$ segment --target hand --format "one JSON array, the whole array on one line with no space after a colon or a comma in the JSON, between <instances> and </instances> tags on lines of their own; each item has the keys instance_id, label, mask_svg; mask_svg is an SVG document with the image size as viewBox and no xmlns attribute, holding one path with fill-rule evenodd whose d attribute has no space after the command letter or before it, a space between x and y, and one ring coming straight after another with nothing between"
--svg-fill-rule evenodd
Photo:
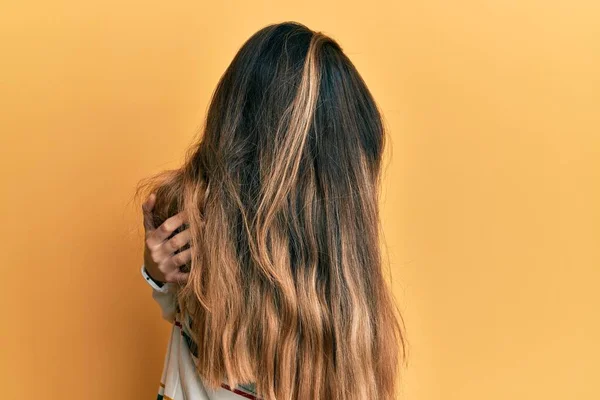
<instances>
[{"instance_id":1,"label":"hand","mask_svg":"<svg viewBox=\"0 0 600 400\"><path fill-rule=\"evenodd\" d=\"M154 227L152 212L156 200L156 196L153 192L142 205L144 221L145 237L144 264L148 274L156 281L161 282L171 282L184 283L188 280L189 273L185 273L180 270L180 266L184 265L191 260L191 247L174 255L174 253L187 244L190 240L190 229L185 229L168 240L170 235L184 223L186 222L186 216L184 211L181 212L167 219L157 228Z\"/></svg>"}]
</instances>

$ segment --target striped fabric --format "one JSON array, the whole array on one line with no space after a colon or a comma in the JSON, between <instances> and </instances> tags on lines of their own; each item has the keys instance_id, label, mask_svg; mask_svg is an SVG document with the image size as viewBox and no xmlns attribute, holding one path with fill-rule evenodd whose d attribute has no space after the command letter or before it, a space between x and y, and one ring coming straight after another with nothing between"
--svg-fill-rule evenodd
<instances>
[{"instance_id":1,"label":"striped fabric","mask_svg":"<svg viewBox=\"0 0 600 400\"><path fill-rule=\"evenodd\" d=\"M251 392L244 391L244 386L242 385L238 386L238 387L233 389L228 386L228 385L224 383L220 386L223 388L241 396L245 398L255 400L259 400L259 398L257 397Z\"/></svg>"},{"instance_id":2,"label":"striped fabric","mask_svg":"<svg viewBox=\"0 0 600 400\"><path fill-rule=\"evenodd\" d=\"M223 383L221 387L235 394L247 399L256 400L261 400L251 393L243 390L239 388L234 389L230 388L227 384ZM160 383L159 393L156 400L173 400L173 399L163 394L165 386L163 383Z\"/></svg>"},{"instance_id":3,"label":"striped fabric","mask_svg":"<svg viewBox=\"0 0 600 400\"><path fill-rule=\"evenodd\" d=\"M173 284L167 284L159 290L152 288L152 297L160 305L163 318L171 323L171 333L165 357L158 391L157 400L240 400L247 399L260 400L252 384L242 385L232 388L224 382L219 389L213 390L208 388L196 371L197 355L196 345L178 318L182 318L178 309L176 299L177 286Z\"/></svg>"},{"instance_id":4,"label":"striped fabric","mask_svg":"<svg viewBox=\"0 0 600 400\"><path fill-rule=\"evenodd\" d=\"M173 322L173 326L162 376L158 392L157 400L177 400L182 399L189 400L193 399L224 400L239 400L243 399L260 400L257 396L252 384L246 385L242 385L232 388L224 382L218 391L212 391L203 386L201 380L197 375L195 369L195 364L197 360L196 346L190 336L185 330L180 321L176 319ZM189 375L180 380L182 374L182 364L184 368L184 375ZM177 393L186 393L181 397L177 397ZM192 388L184 387L186 383ZM186 356L181 357L181 351ZM176 379L173 378L177 375Z\"/></svg>"}]
</instances>

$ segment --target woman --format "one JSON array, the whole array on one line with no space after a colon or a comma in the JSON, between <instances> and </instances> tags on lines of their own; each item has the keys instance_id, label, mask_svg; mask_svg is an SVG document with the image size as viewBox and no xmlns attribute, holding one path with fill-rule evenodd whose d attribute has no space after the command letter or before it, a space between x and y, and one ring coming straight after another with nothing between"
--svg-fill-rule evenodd
<instances>
[{"instance_id":1,"label":"woman","mask_svg":"<svg viewBox=\"0 0 600 400\"><path fill-rule=\"evenodd\" d=\"M297 23L280 23L262 28L243 45L218 83L209 108L201 140L189 150L182 168L163 172L144 182L135 194L148 197L144 205L146 245L142 270L166 319L173 322L173 330L164 367L159 398L188 399L232 399L249 398L302 400L327 399L352 400L356 399L383 400L395 398L397 366L405 351L401 320L382 275L378 200L384 133L381 116L370 93L355 67L334 40Z\"/></svg>"}]
</instances>

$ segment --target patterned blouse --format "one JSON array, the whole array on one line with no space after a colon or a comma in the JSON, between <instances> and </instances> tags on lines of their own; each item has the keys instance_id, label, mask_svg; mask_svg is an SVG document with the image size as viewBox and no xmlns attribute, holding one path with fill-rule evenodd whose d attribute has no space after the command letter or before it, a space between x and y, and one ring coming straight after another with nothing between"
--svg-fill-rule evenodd
<instances>
[{"instance_id":1,"label":"patterned blouse","mask_svg":"<svg viewBox=\"0 0 600 400\"><path fill-rule=\"evenodd\" d=\"M171 331L163 367L158 393L157 400L238 400L249 399L260 400L257 396L253 384L242 385L232 388L224 382L218 390L212 390L205 386L201 377L197 374L195 366L197 360L196 346L183 325L178 319L176 296L175 298L177 288L175 284L167 283L160 287L145 274L144 265L142 265L142 273L146 281L152 288L152 297L160 306L163 318L172 324Z\"/></svg>"}]
</instances>

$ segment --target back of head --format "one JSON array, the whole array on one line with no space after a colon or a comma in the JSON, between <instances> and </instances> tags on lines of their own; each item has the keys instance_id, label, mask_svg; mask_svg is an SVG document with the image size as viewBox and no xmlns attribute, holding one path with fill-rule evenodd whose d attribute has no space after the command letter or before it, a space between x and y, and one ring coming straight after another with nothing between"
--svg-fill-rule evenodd
<instances>
[{"instance_id":1,"label":"back of head","mask_svg":"<svg viewBox=\"0 0 600 400\"><path fill-rule=\"evenodd\" d=\"M179 293L179 304L192 321L191 329L198 348L198 373L214 388L227 378L230 385L252 381L263 399L341 399L394 399L397 365L404 346L397 312L382 274L379 235L378 189L385 136L381 118L371 94L353 65L334 40L297 23L281 23L262 28L241 47L219 82L212 99L201 139L188 151L183 168L164 172L147 181L144 188L157 193L156 225L182 209L188 211L192 255L189 280Z\"/></svg>"}]
</instances>

